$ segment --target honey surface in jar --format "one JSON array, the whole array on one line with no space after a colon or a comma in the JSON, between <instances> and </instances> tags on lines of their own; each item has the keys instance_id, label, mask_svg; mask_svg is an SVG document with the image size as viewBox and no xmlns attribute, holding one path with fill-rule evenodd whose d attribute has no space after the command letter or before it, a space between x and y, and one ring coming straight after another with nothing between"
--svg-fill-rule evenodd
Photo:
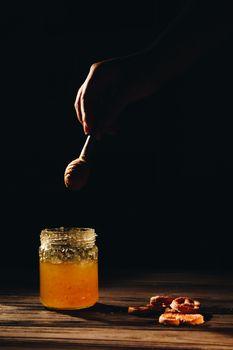
<instances>
[{"instance_id":1,"label":"honey surface in jar","mask_svg":"<svg viewBox=\"0 0 233 350\"><path fill-rule=\"evenodd\" d=\"M40 262L40 299L43 305L50 308L69 309L75 309L89 307L95 304L98 299L98 263L92 261L90 262L78 262L72 263L68 262L66 263L56 264L49 262Z\"/></svg>"}]
</instances>

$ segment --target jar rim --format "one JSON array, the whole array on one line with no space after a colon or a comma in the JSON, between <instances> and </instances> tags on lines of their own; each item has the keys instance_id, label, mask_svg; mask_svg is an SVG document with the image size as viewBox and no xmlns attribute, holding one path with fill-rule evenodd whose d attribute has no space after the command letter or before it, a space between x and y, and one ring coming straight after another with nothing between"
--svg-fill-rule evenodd
<instances>
[{"instance_id":1,"label":"jar rim","mask_svg":"<svg viewBox=\"0 0 233 350\"><path fill-rule=\"evenodd\" d=\"M94 228L80 227L55 227L51 228L46 228L42 230L41 229L40 237L41 241L49 241L47 240L56 241L65 241L74 240L78 242L94 242L97 235L96 236L95 230Z\"/></svg>"},{"instance_id":2,"label":"jar rim","mask_svg":"<svg viewBox=\"0 0 233 350\"><path fill-rule=\"evenodd\" d=\"M84 227L80 227L70 226L72 227L66 226L68 227L60 226L62 227L57 227L45 228L40 232L44 232L51 233L49 232L60 233L70 233L83 232L90 231L94 232L95 230L94 228Z\"/></svg>"}]
</instances>

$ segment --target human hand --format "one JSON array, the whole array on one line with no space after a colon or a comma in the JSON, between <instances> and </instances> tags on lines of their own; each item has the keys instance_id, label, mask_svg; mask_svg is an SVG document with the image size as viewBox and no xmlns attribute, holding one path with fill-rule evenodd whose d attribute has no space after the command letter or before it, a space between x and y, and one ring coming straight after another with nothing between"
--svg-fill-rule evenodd
<instances>
[{"instance_id":1,"label":"human hand","mask_svg":"<svg viewBox=\"0 0 233 350\"><path fill-rule=\"evenodd\" d=\"M114 60L103 61L92 65L88 74L84 82L78 91L75 103L75 107L78 119L83 127L85 134L93 134L98 137L105 133L108 133L114 130L118 118L130 101L128 90L128 82L126 76L127 76L124 64L121 60L113 59Z\"/></svg>"}]
</instances>

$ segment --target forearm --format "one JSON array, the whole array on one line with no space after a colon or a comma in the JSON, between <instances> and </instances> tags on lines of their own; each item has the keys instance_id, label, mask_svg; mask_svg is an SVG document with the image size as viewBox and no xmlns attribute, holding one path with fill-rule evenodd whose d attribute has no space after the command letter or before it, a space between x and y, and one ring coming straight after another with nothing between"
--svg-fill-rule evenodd
<instances>
[{"instance_id":1,"label":"forearm","mask_svg":"<svg viewBox=\"0 0 233 350\"><path fill-rule=\"evenodd\" d=\"M143 52L137 54L131 57L132 70L138 74L138 82L144 81L145 85L141 85L144 90L144 95L150 95L157 91L159 87L163 85L168 81L177 77L183 73L201 57L207 53L212 48L217 47L222 40L233 30L232 21L227 10L227 3L219 2L219 8L215 5L208 4L208 2L190 1L177 18L171 24L155 41L152 45ZM136 78L134 83L137 84ZM138 89L135 86L135 91Z\"/></svg>"},{"instance_id":2,"label":"forearm","mask_svg":"<svg viewBox=\"0 0 233 350\"><path fill-rule=\"evenodd\" d=\"M218 46L219 44L232 29L232 21L229 17L229 10L224 2L219 1L219 6L212 4L207 1L193 1L189 2L183 12L160 37L159 37L148 51L151 63L157 62L161 76L160 78L162 82L177 76L187 70L190 66L211 49Z\"/></svg>"}]
</instances>

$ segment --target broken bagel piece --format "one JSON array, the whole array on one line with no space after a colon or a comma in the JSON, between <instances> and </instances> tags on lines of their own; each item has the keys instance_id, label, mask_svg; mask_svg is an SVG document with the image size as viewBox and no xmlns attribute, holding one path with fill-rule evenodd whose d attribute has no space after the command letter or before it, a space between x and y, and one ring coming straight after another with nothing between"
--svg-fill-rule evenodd
<instances>
[{"instance_id":1,"label":"broken bagel piece","mask_svg":"<svg viewBox=\"0 0 233 350\"><path fill-rule=\"evenodd\" d=\"M128 309L128 313L138 315L148 315L152 313L153 313L154 310L152 305L150 304L145 304L147 305L135 306L129 306Z\"/></svg>"},{"instance_id":2,"label":"broken bagel piece","mask_svg":"<svg viewBox=\"0 0 233 350\"><path fill-rule=\"evenodd\" d=\"M170 305L174 298L172 298L168 296L152 296L150 299L150 303L146 304L147 305L133 306L129 306L128 309L128 313L133 314L144 315L148 315L152 313L160 313L165 311L166 307L167 307Z\"/></svg>"},{"instance_id":3,"label":"broken bagel piece","mask_svg":"<svg viewBox=\"0 0 233 350\"><path fill-rule=\"evenodd\" d=\"M200 302L191 298L187 297L180 297L173 299L173 300L170 305L170 307L178 312L191 314L198 311L200 307Z\"/></svg>"},{"instance_id":4,"label":"broken bagel piece","mask_svg":"<svg viewBox=\"0 0 233 350\"><path fill-rule=\"evenodd\" d=\"M169 296L152 296L150 299L150 304L152 304L153 305L155 309L162 310L163 310L167 307L169 307L174 298L173 298Z\"/></svg>"},{"instance_id":5,"label":"broken bagel piece","mask_svg":"<svg viewBox=\"0 0 233 350\"><path fill-rule=\"evenodd\" d=\"M159 319L159 323L167 325L176 326L178 326L182 324L191 325L199 325L204 323L204 320L203 315L199 314L184 314L176 312L167 312L160 315Z\"/></svg>"}]
</instances>

